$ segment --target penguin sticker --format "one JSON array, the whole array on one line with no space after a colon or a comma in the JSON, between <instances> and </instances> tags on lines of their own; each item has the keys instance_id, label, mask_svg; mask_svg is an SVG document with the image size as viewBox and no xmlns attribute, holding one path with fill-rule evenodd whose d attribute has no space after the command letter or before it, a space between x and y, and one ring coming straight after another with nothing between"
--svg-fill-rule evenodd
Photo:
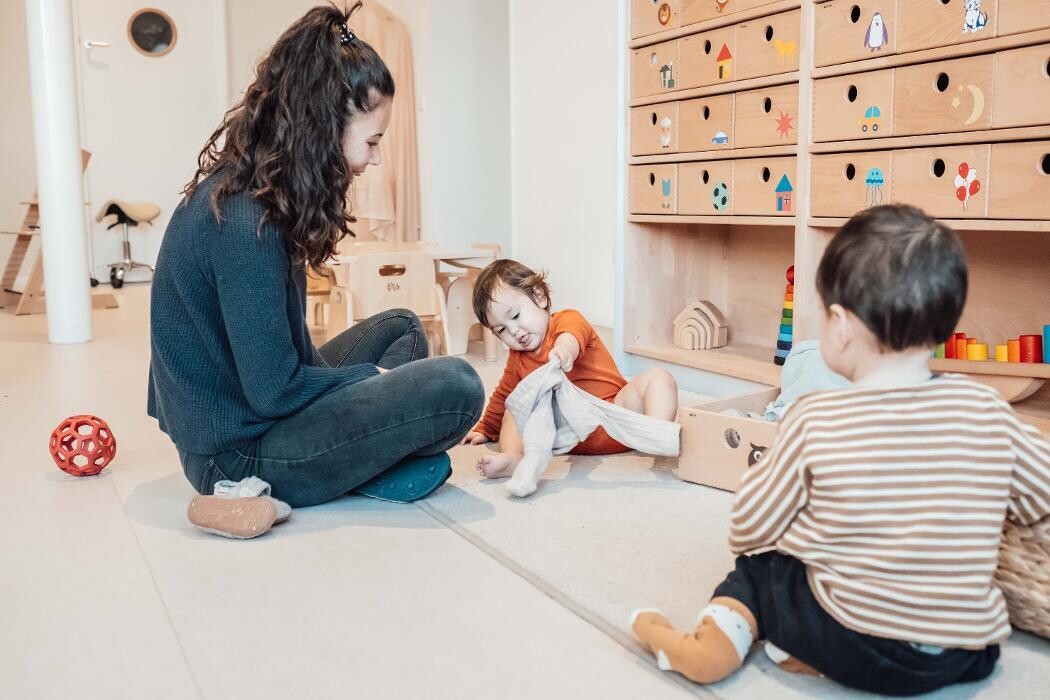
<instances>
[{"instance_id":1,"label":"penguin sticker","mask_svg":"<svg viewBox=\"0 0 1050 700\"><path fill-rule=\"evenodd\" d=\"M866 33L864 45L872 51L879 51L884 45L888 43L888 30L885 25L880 12L875 11Z\"/></svg>"}]
</instances>

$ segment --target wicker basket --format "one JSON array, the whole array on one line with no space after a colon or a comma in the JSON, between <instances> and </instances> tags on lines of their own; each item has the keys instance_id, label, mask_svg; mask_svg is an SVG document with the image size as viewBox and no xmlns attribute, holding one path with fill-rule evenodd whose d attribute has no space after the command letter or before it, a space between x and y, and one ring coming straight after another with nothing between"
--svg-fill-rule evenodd
<instances>
[{"instance_id":1,"label":"wicker basket","mask_svg":"<svg viewBox=\"0 0 1050 700\"><path fill-rule=\"evenodd\" d=\"M1011 623L1016 627L1050 639L1050 517L1032 526L1025 526L1006 521L1000 548L999 561L995 579L1005 596Z\"/></svg>"}]
</instances>

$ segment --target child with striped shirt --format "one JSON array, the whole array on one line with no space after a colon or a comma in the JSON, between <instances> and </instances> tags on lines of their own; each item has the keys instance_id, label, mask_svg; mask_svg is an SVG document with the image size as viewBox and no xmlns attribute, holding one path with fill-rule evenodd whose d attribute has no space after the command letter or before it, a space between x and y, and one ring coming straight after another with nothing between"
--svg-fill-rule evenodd
<instances>
[{"instance_id":1,"label":"child with striped shirt","mask_svg":"<svg viewBox=\"0 0 1050 700\"><path fill-rule=\"evenodd\" d=\"M967 270L961 243L952 231L909 206L881 206L857 214L832 239L819 265L816 282L825 310L820 348L829 367L854 382L851 387L802 397L787 411L776 441L760 463L744 475L731 514L730 546L737 557L735 568L718 587L691 634L678 633L660 613L639 611L631 619L635 634L664 670L674 670L700 683L718 682L741 666L753 640L766 639L766 653L786 670L823 674L849 687L893 695L917 694L989 676L1010 629L1004 598L993 581L1004 517L1028 524L1050 515L1050 445L1042 435L1024 423L992 389L958 375L930 376L929 361L933 347L949 338L960 318L967 291Z\"/></svg>"}]
</instances>

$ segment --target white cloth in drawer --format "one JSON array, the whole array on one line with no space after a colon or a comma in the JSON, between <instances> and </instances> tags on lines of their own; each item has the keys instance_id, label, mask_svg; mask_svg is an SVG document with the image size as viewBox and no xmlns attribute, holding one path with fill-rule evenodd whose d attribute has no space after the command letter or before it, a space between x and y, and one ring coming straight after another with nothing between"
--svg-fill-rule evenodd
<instances>
[{"instance_id":1,"label":"white cloth in drawer","mask_svg":"<svg viewBox=\"0 0 1050 700\"><path fill-rule=\"evenodd\" d=\"M513 494L522 498L534 492L539 478L546 469L552 456L566 453L586 438L601 425L612 438L629 447L648 454L677 457L680 447L680 424L639 414L593 396L572 384L556 362L551 362L533 372L522 380L506 400L506 407L513 417L523 440L524 454L506 488Z\"/></svg>"}]
</instances>

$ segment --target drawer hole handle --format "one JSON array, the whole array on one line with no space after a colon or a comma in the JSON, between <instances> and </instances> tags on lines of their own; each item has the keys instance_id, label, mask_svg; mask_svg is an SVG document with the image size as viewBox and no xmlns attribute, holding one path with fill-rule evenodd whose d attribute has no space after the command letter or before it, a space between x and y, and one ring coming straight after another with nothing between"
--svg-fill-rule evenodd
<instances>
[{"instance_id":1,"label":"drawer hole handle","mask_svg":"<svg viewBox=\"0 0 1050 700\"><path fill-rule=\"evenodd\" d=\"M952 1L950 0L940 0L942 4L946 5L950 3Z\"/></svg>"},{"instance_id":2,"label":"drawer hole handle","mask_svg":"<svg viewBox=\"0 0 1050 700\"><path fill-rule=\"evenodd\" d=\"M654 112L652 112L651 115L651 121L654 127L657 123L658 119L658 115Z\"/></svg>"},{"instance_id":3,"label":"drawer hole handle","mask_svg":"<svg viewBox=\"0 0 1050 700\"><path fill-rule=\"evenodd\" d=\"M854 164L848 163L845 168L844 175L847 181L851 181L855 178L856 174L856 168Z\"/></svg>"},{"instance_id":4,"label":"drawer hole handle","mask_svg":"<svg viewBox=\"0 0 1050 700\"><path fill-rule=\"evenodd\" d=\"M767 113L771 112L772 108L772 101L770 97L765 97L763 103L763 110Z\"/></svg>"},{"instance_id":5,"label":"drawer hole handle","mask_svg":"<svg viewBox=\"0 0 1050 700\"><path fill-rule=\"evenodd\" d=\"M850 85L847 91L847 98L848 102L852 103L856 101L858 97L858 88L854 85Z\"/></svg>"},{"instance_id":6,"label":"drawer hole handle","mask_svg":"<svg viewBox=\"0 0 1050 700\"><path fill-rule=\"evenodd\" d=\"M405 274L406 270L406 266L402 264L390 264L386 265L380 266L379 271L380 276L382 277L401 276Z\"/></svg>"},{"instance_id":7,"label":"drawer hole handle","mask_svg":"<svg viewBox=\"0 0 1050 700\"><path fill-rule=\"evenodd\" d=\"M705 40L704 46L704 50L705 54L710 54L712 49L712 44L710 40Z\"/></svg>"},{"instance_id":8,"label":"drawer hole handle","mask_svg":"<svg viewBox=\"0 0 1050 700\"><path fill-rule=\"evenodd\" d=\"M942 93L947 90L950 84L950 79L947 74L942 72L937 77L935 82L935 86L938 91Z\"/></svg>"},{"instance_id":9,"label":"drawer hole handle","mask_svg":"<svg viewBox=\"0 0 1050 700\"><path fill-rule=\"evenodd\" d=\"M851 22L855 24L860 21L861 13L861 8L857 5L853 5L851 8L849 17Z\"/></svg>"},{"instance_id":10,"label":"drawer hole handle","mask_svg":"<svg viewBox=\"0 0 1050 700\"><path fill-rule=\"evenodd\" d=\"M1044 65L1044 77L1046 77L1050 78L1050 59L1048 59Z\"/></svg>"},{"instance_id":11,"label":"drawer hole handle","mask_svg":"<svg viewBox=\"0 0 1050 700\"><path fill-rule=\"evenodd\" d=\"M701 176L702 182L707 185L710 179L710 175L708 170L703 170Z\"/></svg>"},{"instance_id":12,"label":"drawer hole handle","mask_svg":"<svg viewBox=\"0 0 1050 700\"><path fill-rule=\"evenodd\" d=\"M737 449L741 443L740 433L735 428L729 428L724 431L723 436L723 440L728 447L732 449Z\"/></svg>"},{"instance_id":13,"label":"drawer hole handle","mask_svg":"<svg viewBox=\"0 0 1050 700\"><path fill-rule=\"evenodd\" d=\"M765 29L765 40L768 42L772 41L774 35L774 31L773 26L767 25Z\"/></svg>"},{"instance_id":14,"label":"drawer hole handle","mask_svg":"<svg viewBox=\"0 0 1050 700\"><path fill-rule=\"evenodd\" d=\"M650 172L649 176L649 180L650 186L655 186L656 178L655 174Z\"/></svg>"},{"instance_id":15,"label":"drawer hole handle","mask_svg":"<svg viewBox=\"0 0 1050 700\"><path fill-rule=\"evenodd\" d=\"M703 118L705 121L709 120L710 116L710 109L709 107L705 105L703 109Z\"/></svg>"},{"instance_id":16,"label":"drawer hole handle","mask_svg":"<svg viewBox=\"0 0 1050 700\"><path fill-rule=\"evenodd\" d=\"M1041 172L1045 175L1050 175L1050 154L1044 154L1041 159L1040 168Z\"/></svg>"},{"instance_id":17,"label":"drawer hole handle","mask_svg":"<svg viewBox=\"0 0 1050 700\"><path fill-rule=\"evenodd\" d=\"M761 175L763 182L769 182L771 177L771 173L768 167L763 167Z\"/></svg>"},{"instance_id":18,"label":"drawer hole handle","mask_svg":"<svg viewBox=\"0 0 1050 700\"><path fill-rule=\"evenodd\" d=\"M932 168L932 172L935 177L939 178L943 176L945 172L946 168L945 162L939 158L934 161Z\"/></svg>"}]
</instances>

